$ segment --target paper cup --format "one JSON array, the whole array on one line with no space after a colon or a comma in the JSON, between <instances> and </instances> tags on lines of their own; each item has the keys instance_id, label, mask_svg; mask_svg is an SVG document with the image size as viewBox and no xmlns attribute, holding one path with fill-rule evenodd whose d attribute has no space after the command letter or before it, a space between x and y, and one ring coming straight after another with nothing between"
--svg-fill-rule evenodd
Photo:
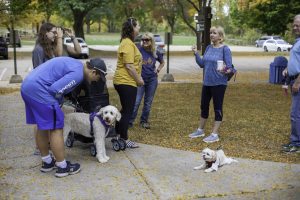
<instances>
[{"instance_id":1,"label":"paper cup","mask_svg":"<svg viewBox=\"0 0 300 200\"><path fill-rule=\"evenodd\" d=\"M222 71L224 69L223 60L218 60L217 63L217 69L218 71Z\"/></svg>"}]
</instances>

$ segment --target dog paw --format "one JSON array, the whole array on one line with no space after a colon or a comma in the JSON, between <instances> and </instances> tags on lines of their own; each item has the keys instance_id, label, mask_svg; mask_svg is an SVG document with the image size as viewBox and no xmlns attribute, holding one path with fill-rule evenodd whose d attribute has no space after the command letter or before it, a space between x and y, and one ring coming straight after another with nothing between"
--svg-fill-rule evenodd
<instances>
[{"instance_id":1,"label":"dog paw","mask_svg":"<svg viewBox=\"0 0 300 200\"><path fill-rule=\"evenodd\" d=\"M106 163L108 160L109 159L103 158L98 158L98 161L101 163Z\"/></svg>"},{"instance_id":2,"label":"dog paw","mask_svg":"<svg viewBox=\"0 0 300 200\"><path fill-rule=\"evenodd\" d=\"M203 170L207 173L212 172L214 170L210 168L209 168L205 170Z\"/></svg>"},{"instance_id":3,"label":"dog paw","mask_svg":"<svg viewBox=\"0 0 300 200\"><path fill-rule=\"evenodd\" d=\"M203 169L202 168L202 166L197 166L192 169L197 170Z\"/></svg>"},{"instance_id":4,"label":"dog paw","mask_svg":"<svg viewBox=\"0 0 300 200\"><path fill-rule=\"evenodd\" d=\"M105 159L107 159L107 162L110 158L111 157L105 156Z\"/></svg>"}]
</instances>

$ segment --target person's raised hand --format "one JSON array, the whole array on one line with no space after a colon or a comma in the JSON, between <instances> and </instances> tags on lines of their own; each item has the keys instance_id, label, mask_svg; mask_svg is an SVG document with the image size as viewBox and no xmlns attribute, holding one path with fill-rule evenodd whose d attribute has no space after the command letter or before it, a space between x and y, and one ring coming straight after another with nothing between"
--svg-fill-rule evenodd
<instances>
[{"instance_id":1,"label":"person's raised hand","mask_svg":"<svg viewBox=\"0 0 300 200\"><path fill-rule=\"evenodd\" d=\"M197 46L195 45L193 45L192 48L191 48L194 53L197 53Z\"/></svg>"},{"instance_id":2,"label":"person's raised hand","mask_svg":"<svg viewBox=\"0 0 300 200\"><path fill-rule=\"evenodd\" d=\"M57 38L62 38L63 36L63 32L61 28L59 27L57 27L56 30L57 34Z\"/></svg>"}]
</instances>

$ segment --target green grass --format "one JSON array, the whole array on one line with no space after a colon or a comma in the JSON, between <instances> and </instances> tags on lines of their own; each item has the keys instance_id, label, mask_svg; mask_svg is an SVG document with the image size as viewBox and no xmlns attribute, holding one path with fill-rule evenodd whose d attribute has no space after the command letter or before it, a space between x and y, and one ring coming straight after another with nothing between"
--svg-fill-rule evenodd
<instances>
[{"instance_id":1,"label":"green grass","mask_svg":"<svg viewBox=\"0 0 300 200\"><path fill-rule=\"evenodd\" d=\"M22 45L34 45L35 44L35 40L33 39L23 39L21 42Z\"/></svg>"},{"instance_id":2,"label":"green grass","mask_svg":"<svg viewBox=\"0 0 300 200\"><path fill-rule=\"evenodd\" d=\"M120 41L120 34L115 33L111 33L109 34L86 34L85 37L87 44L94 45L119 45Z\"/></svg>"}]
</instances>

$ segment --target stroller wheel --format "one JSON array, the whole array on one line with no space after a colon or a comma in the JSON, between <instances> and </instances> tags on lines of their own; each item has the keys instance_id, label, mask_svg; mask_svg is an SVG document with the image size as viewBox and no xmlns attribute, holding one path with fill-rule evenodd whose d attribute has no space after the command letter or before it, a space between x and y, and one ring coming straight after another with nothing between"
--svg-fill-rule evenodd
<instances>
[{"instance_id":1,"label":"stroller wheel","mask_svg":"<svg viewBox=\"0 0 300 200\"><path fill-rule=\"evenodd\" d=\"M93 144L90 146L90 152L93 157L95 157L97 154L96 146Z\"/></svg>"},{"instance_id":2,"label":"stroller wheel","mask_svg":"<svg viewBox=\"0 0 300 200\"><path fill-rule=\"evenodd\" d=\"M120 150L120 146L121 146L118 140L114 139L111 140L112 144L113 150L118 151Z\"/></svg>"},{"instance_id":3,"label":"stroller wheel","mask_svg":"<svg viewBox=\"0 0 300 200\"><path fill-rule=\"evenodd\" d=\"M119 137L118 141L120 145L120 149L123 150L127 149L126 148L126 143L124 139L120 138Z\"/></svg>"},{"instance_id":4,"label":"stroller wheel","mask_svg":"<svg viewBox=\"0 0 300 200\"><path fill-rule=\"evenodd\" d=\"M70 148L73 146L74 138L74 133L72 132L70 132L67 138L66 142L66 146Z\"/></svg>"}]
</instances>

